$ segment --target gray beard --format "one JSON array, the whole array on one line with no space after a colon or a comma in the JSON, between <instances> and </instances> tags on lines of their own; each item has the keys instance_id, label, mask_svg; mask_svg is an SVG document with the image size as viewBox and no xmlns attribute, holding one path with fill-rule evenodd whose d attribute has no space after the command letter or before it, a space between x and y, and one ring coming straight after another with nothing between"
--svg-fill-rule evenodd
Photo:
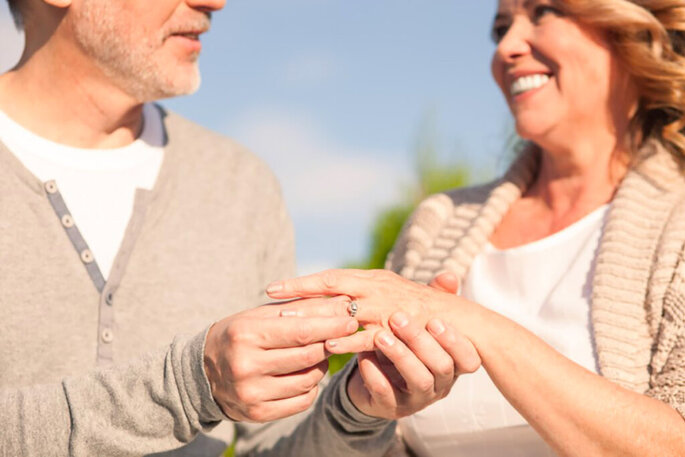
<instances>
[{"instance_id":1,"label":"gray beard","mask_svg":"<svg viewBox=\"0 0 685 457\"><path fill-rule=\"evenodd\" d=\"M169 64L165 65L157 51L162 47L164 35L164 30L157 30L153 36L142 34L139 38L122 32L127 30L129 24L134 24L136 20L134 16L117 9L117 1L107 0L88 0L83 2L77 17L74 18L74 29L76 40L83 50L96 64L106 77L122 90L140 102L146 102L195 92L200 86L200 73L196 62L191 70L183 70ZM133 28L134 32L141 30Z\"/></svg>"}]
</instances>

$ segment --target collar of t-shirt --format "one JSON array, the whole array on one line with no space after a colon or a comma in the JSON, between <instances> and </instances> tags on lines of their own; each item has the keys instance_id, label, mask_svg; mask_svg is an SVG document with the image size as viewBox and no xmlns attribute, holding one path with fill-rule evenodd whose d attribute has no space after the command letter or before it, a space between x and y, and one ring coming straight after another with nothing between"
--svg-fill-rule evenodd
<instances>
[{"instance_id":1,"label":"collar of t-shirt","mask_svg":"<svg viewBox=\"0 0 685 457\"><path fill-rule=\"evenodd\" d=\"M0 139L25 167L41 181L55 180L69 210L95 258L104 277L108 276L122 240L132 213L136 188L153 189L163 159L164 129L160 111L155 105L147 104L143 108L143 128L138 139L125 147L110 149L89 149L72 147L45 139L28 130L0 111Z\"/></svg>"}]
</instances>

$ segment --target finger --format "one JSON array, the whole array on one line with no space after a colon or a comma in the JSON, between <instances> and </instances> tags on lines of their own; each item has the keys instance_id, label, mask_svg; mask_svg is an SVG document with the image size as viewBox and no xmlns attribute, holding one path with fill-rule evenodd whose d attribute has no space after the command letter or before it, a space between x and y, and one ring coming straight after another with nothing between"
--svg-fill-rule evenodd
<instances>
[{"instance_id":1,"label":"finger","mask_svg":"<svg viewBox=\"0 0 685 457\"><path fill-rule=\"evenodd\" d=\"M352 335L340 338L327 340L325 344L328 351L333 354L357 353L371 351L375 348L374 337L375 333L382 327L375 325L369 325L363 330Z\"/></svg>"},{"instance_id":2,"label":"finger","mask_svg":"<svg viewBox=\"0 0 685 457\"><path fill-rule=\"evenodd\" d=\"M392 384L383 371L377 358L373 352L368 352L358 355L358 368L364 387L371 398L371 403L376 403L386 410L394 411L398 405L397 393L394 389Z\"/></svg>"},{"instance_id":3,"label":"finger","mask_svg":"<svg viewBox=\"0 0 685 457\"><path fill-rule=\"evenodd\" d=\"M318 394L318 386L307 392L298 396L282 399L263 402L247 407L244 419L243 420L247 422L256 422L260 423L273 421L281 418L288 417L306 410L313 404Z\"/></svg>"},{"instance_id":4,"label":"finger","mask_svg":"<svg viewBox=\"0 0 685 457\"><path fill-rule=\"evenodd\" d=\"M390 323L392 329L394 333L411 351L418 359L432 374L434 378L435 391L438 393L447 393L453 384L455 379L455 363L451 356L427 330L424 326L410 320L409 316L403 312L396 312L391 316Z\"/></svg>"},{"instance_id":5,"label":"finger","mask_svg":"<svg viewBox=\"0 0 685 457\"><path fill-rule=\"evenodd\" d=\"M459 294L460 286L459 280L455 274L451 272L443 272L443 273L436 275L429 284L429 286L444 292L455 294Z\"/></svg>"},{"instance_id":6,"label":"finger","mask_svg":"<svg viewBox=\"0 0 685 457\"><path fill-rule=\"evenodd\" d=\"M319 298L301 299L295 299L277 306L280 317L342 317L349 316L349 305L351 300L348 296L342 295L338 295L334 297Z\"/></svg>"},{"instance_id":7,"label":"finger","mask_svg":"<svg viewBox=\"0 0 685 457\"><path fill-rule=\"evenodd\" d=\"M234 387L235 400L239 403L248 406L267 401L271 401L295 397L305 393L309 391L319 384L327 372L328 365L327 360L315 366L292 374L277 376L262 376L236 383Z\"/></svg>"},{"instance_id":8,"label":"finger","mask_svg":"<svg viewBox=\"0 0 685 457\"><path fill-rule=\"evenodd\" d=\"M294 316L305 317L305 313L297 314L287 312L290 310L296 311L300 309L312 309L306 316L309 317L330 317L338 315L328 309L334 307L342 302L350 302L349 298L342 296L336 296L334 297L326 297L298 298L270 303L245 311L245 313L252 316L265 317L273 317Z\"/></svg>"},{"instance_id":9,"label":"finger","mask_svg":"<svg viewBox=\"0 0 685 457\"><path fill-rule=\"evenodd\" d=\"M271 283L267 288L267 293L271 298L284 299L298 297L308 297L332 295L347 295L355 297L364 296L370 286L369 282L376 276L383 274L381 270L371 270L333 269L310 275Z\"/></svg>"},{"instance_id":10,"label":"finger","mask_svg":"<svg viewBox=\"0 0 685 457\"><path fill-rule=\"evenodd\" d=\"M435 395L435 379L433 375L419 359L407 348L405 344L394 336L390 331L382 330L377 333L375 340L377 348L383 353L394 366L406 383L407 389L410 393L418 395L418 399L429 397Z\"/></svg>"},{"instance_id":11,"label":"finger","mask_svg":"<svg viewBox=\"0 0 685 457\"><path fill-rule=\"evenodd\" d=\"M263 351L249 362L257 366L263 367L262 373L268 375L283 375L297 372L309 368L326 361L330 353L327 352L323 343L319 342L305 346L293 348L274 349Z\"/></svg>"},{"instance_id":12,"label":"finger","mask_svg":"<svg viewBox=\"0 0 685 457\"><path fill-rule=\"evenodd\" d=\"M257 333L257 345L264 349L295 347L301 347L318 342L322 342L330 338L338 338L352 334L360 327L358 321L350 317L314 317L310 318L298 317L279 318L252 320L240 322L244 327L245 339L250 339ZM234 340L240 340L242 329L232 330ZM253 328L258 325L258 329Z\"/></svg>"},{"instance_id":13,"label":"finger","mask_svg":"<svg viewBox=\"0 0 685 457\"><path fill-rule=\"evenodd\" d=\"M431 319L427 324L427 329L436 340L452 358L456 367L456 375L476 372L481 367L481 359L475 347L469 339L447 326L440 319Z\"/></svg>"}]
</instances>

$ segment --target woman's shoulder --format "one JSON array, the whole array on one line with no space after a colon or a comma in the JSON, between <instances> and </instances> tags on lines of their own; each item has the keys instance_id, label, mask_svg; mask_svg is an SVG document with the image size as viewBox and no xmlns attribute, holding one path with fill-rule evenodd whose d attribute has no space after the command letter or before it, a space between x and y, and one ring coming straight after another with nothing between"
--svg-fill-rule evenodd
<instances>
[{"instance_id":1,"label":"woman's shoulder","mask_svg":"<svg viewBox=\"0 0 685 457\"><path fill-rule=\"evenodd\" d=\"M487 203L494 190L500 185L503 180L499 179L478 185L453 189L431 195L420 202L405 223L386 262L386 268L398 272L410 257L428 249L442 233L444 235L445 227L454 227L465 226L475 219Z\"/></svg>"}]
</instances>

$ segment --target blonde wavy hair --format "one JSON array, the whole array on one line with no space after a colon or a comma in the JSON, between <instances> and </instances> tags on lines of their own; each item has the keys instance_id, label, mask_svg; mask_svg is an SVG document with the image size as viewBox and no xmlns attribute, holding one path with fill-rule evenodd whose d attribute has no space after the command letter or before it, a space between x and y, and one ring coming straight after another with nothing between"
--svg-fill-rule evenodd
<instances>
[{"instance_id":1,"label":"blonde wavy hair","mask_svg":"<svg viewBox=\"0 0 685 457\"><path fill-rule=\"evenodd\" d=\"M639 99L638 109L631 120L629 135L631 149L636 152L648 139L655 138L671 151L681 166L685 167L685 0L553 0L554 5L570 17L583 24L606 32L617 56L633 79L638 89Z\"/></svg>"}]
</instances>

